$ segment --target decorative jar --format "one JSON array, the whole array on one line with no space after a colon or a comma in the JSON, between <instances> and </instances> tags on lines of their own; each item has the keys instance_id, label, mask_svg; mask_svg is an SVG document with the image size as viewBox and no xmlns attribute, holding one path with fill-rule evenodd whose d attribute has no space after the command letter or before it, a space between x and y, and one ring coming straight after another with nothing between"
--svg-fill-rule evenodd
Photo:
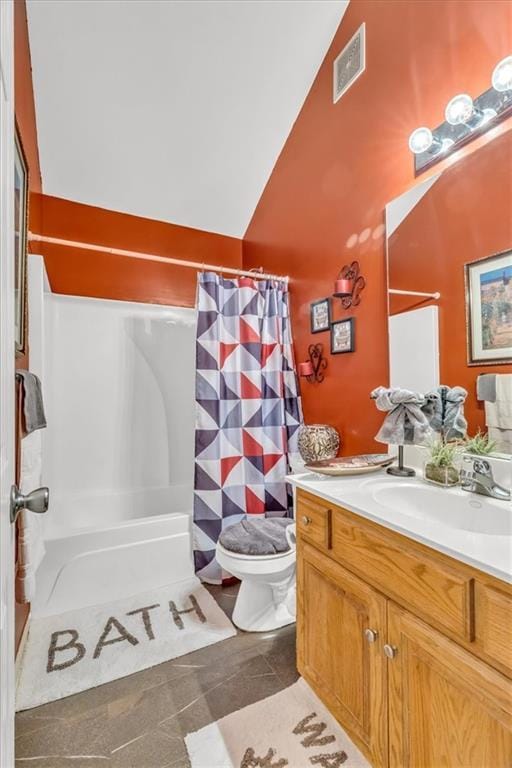
<instances>
[{"instance_id":1,"label":"decorative jar","mask_svg":"<svg viewBox=\"0 0 512 768\"><path fill-rule=\"evenodd\" d=\"M307 463L314 461L332 459L337 456L340 445L340 437L338 431L332 426L325 424L312 424L310 425L304 425L300 427L298 439L298 446L301 457Z\"/></svg>"}]
</instances>

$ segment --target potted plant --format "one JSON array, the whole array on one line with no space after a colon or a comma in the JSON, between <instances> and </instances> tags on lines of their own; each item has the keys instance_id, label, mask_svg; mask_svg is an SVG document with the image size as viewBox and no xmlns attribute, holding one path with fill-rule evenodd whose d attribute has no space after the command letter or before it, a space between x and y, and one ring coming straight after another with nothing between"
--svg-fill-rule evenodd
<instances>
[{"instance_id":1,"label":"potted plant","mask_svg":"<svg viewBox=\"0 0 512 768\"><path fill-rule=\"evenodd\" d=\"M435 439L430 445L429 448L430 457L425 464L424 471L425 480L444 486L452 486L458 484L460 477L460 471L455 464L457 458L460 454L461 450L461 444L457 441L446 442L443 438Z\"/></svg>"},{"instance_id":2,"label":"potted plant","mask_svg":"<svg viewBox=\"0 0 512 768\"><path fill-rule=\"evenodd\" d=\"M490 439L489 435L478 430L478 432L472 437L467 437L463 445L464 451L473 455L486 456L495 452L497 445L496 441Z\"/></svg>"}]
</instances>

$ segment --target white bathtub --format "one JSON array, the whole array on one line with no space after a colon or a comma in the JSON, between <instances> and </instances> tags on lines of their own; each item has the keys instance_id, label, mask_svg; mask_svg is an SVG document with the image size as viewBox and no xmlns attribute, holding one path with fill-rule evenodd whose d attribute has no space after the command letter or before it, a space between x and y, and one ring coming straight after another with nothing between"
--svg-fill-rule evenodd
<instances>
[{"instance_id":1,"label":"white bathtub","mask_svg":"<svg viewBox=\"0 0 512 768\"><path fill-rule=\"evenodd\" d=\"M50 488L50 509L44 517L45 556L36 574L37 590L33 606L34 615L51 615L74 608L116 600L193 576L190 523L192 512L194 457L195 310L185 308L46 294L44 300L44 323L42 383L48 427L43 432L43 484Z\"/></svg>"},{"instance_id":2,"label":"white bathtub","mask_svg":"<svg viewBox=\"0 0 512 768\"><path fill-rule=\"evenodd\" d=\"M92 605L119 599L191 577L194 573L191 538L191 490L178 486L174 488L145 490L140 492L64 497L51 502L45 538L46 553L37 573L37 593L32 605L33 616L53 615L82 606Z\"/></svg>"}]
</instances>

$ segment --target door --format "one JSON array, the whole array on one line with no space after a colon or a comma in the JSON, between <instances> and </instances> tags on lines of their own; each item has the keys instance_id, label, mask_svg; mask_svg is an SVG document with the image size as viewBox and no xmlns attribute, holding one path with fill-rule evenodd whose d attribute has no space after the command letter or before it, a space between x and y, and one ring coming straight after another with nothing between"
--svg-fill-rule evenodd
<instances>
[{"instance_id":1,"label":"door","mask_svg":"<svg viewBox=\"0 0 512 768\"><path fill-rule=\"evenodd\" d=\"M299 670L332 713L347 730L375 768L387 765L387 699L386 662L382 649L386 634L386 599L336 563L307 544L301 542L298 557L298 613L297 618Z\"/></svg>"},{"instance_id":2,"label":"door","mask_svg":"<svg viewBox=\"0 0 512 768\"><path fill-rule=\"evenodd\" d=\"M14 431L15 381L14 371L15 349L14 322L14 246L13 227L14 223L13 200L14 157L13 60L13 0L1 0L0 5L0 278L0 767L9 768L14 765L14 591L15 554L14 549L14 527L10 522L10 491L15 479Z\"/></svg>"},{"instance_id":3,"label":"door","mask_svg":"<svg viewBox=\"0 0 512 768\"><path fill-rule=\"evenodd\" d=\"M390 768L509 768L512 764L512 681L502 675L406 611L389 602L388 621L388 645L385 649L391 657L388 662L389 690L389 708Z\"/></svg>"}]
</instances>

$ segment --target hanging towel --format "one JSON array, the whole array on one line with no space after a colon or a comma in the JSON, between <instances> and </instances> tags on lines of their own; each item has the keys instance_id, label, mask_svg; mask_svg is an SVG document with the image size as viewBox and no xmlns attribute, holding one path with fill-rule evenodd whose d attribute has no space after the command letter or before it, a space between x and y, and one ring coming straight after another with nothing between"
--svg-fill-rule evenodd
<instances>
[{"instance_id":1,"label":"hanging towel","mask_svg":"<svg viewBox=\"0 0 512 768\"><path fill-rule=\"evenodd\" d=\"M376 405L379 410L389 412L385 420L375 439L381 442L394 445L415 444L420 445L426 443L432 436L432 430L428 420L422 410L425 400L423 395L406 389L378 387L371 394L371 398L376 401Z\"/></svg>"},{"instance_id":2,"label":"hanging towel","mask_svg":"<svg viewBox=\"0 0 512 768\"><path fill-rule=\"evenodd\" d=\"M445 440L462 439L467 433L467 421L464 414L464 403L467 397L467 390L457 386L452 388L442 385L425 395L425 404L422 409L433 431L442 435Z\"/></svg>"},{"instance_id":3,"label":"hanging towel","mask_svg":"<svg viewBox=\"0 0 512 768\"><path fill-rule=\"evenodd\" d=\"M35 431L47 427L42 395L41 383L38 377L34 374L26 370L17 370L16 377L21 381L23 388L24 431L27 435Z\"/></svg>"},{"instance_id":4,"label":"hanging towel","mask_svg":"<svg viewBox=\"0 0 512 768\"><path fill-rule=\"evenodd\" d=\"M496 374L496 397L495 402L485 401L485 406L486 424L488 428L489 437L497 443L497 450L508 453L512 453L512 374Z\"/></svg>"},{"instance_id":5,"label":"hanging towel","mask_svg":"<svg viewBox=\"0 0 512 768\"><path fill-rule=\"evenodd\" d=\"M482 374L477 377L477 399L483 401L491 402L492 403L496 402L496 374Z\"/></svg>"},{"instance_id":6,"label":"hanging towel","mask_svg":"<svg viewBox=\"0 0 512 768\"><path fill-rule=\"evenodd\" d=\"M43 530L44 520L42 515L32 513L26 510L22 510L18 518L18 551L15 590L17 603L24 603L31 602L35 596L36 580L36 572L41 562L45 552ZM42 476L42 435L40 431L34 431L21 440L20 491L26 494L41 486Z\"/></svg>"}]
</instances>

